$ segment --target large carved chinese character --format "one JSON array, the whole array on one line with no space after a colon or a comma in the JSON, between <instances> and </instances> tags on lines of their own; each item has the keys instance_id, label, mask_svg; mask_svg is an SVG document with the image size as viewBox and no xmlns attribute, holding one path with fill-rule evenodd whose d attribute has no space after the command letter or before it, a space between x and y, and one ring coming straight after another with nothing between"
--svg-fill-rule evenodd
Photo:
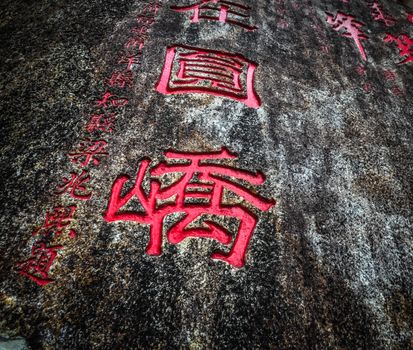
<instances>
[{"instance_id":1,"label":"large carved chinese character","mask_svg":"<svg viewBox=\"0 0 413 350\"><path fill-rule=\"evenodd\" d=\"M253 190L242 184L242 182L257 186L265 181L264 175L258 172L254 173L232 167L222 163L237 157L225 148L218 152L202 153L186 153L170 151L165 152L166 161L160 163L149 170L150 160L146 159L141 162L133 187L127 193L122 194L125 185L131 178L127 176L121 176L117 178L113 185L107 210L104 217L107 222L122 221L130 221L150 225L150 236L147 253L151 255L160 255L161 251L163 224L165 217L171 214L183 213L180 217L167 232L168 239L171 243L176 244L189 237L202 237L216 240L223 244L230 245L232 238L228 231L215 217L230 217L238 219L239 227L231 248L228 254L214 252L211 258L225 261L236 267L242 267L245 262L245 255L249 242L257 223L256 210L267 211L274 205L276 201L266 199L260 196ZM133 198L138 199L145 212L135 211L128 211L124 209ZM225 196L230 192L244 199L248 204L231 203ZM142 186L147 171L150 175L148 195L144 190ZM165 176L172 176L172 181L165 183Z\"/></svg>"},{"instance_id":2,"label":"large carved chinese character","mask_svg":"<svg viewBox=\"0 0 413 350\"><path fill-rule=\"evenodd\" d=\"M184 6L171 6L171 9L177 12L190 12L192 15L190 19L192 23L197 23L201 20L217 21L239 26L251 31L257 29L257 27L248 25L244 20L250 17L249 10L250 12L250 7L239 4L233 1L217 0L202 0L192 5Z\"/></svg>"},{"instance_id":3,"label":"large carved chinese character","mask_svg":"<svg viewBox=\"0 0 413 350\"><path fill-rule=\"evenodd\" d=\"M332 14L327 14L327 23L329 23L335 31L343 30L342 36L352 38L354 41L363 59L367 61L367 57L363 46L360 41L368 38L360 29L364 24L355 20L353 16L345 14L346 13L337 12L336 16L330 15Z\"/></svg>"},{"instance_id":4,"label":"large carved chinese character","mask_svg":"<svg viewBox=\"0 0 413 350\"><path fill-rule=\"evenodd\" d=\"M231 98L243 103L252 108L258 108L261 104L260 99L254 89L254 76L257 65L240 55L218 51L209 50L185 46L173 46L168 48L162 73L159 81L156 86L157 91L164 94L204 93Z\"/></svg>"}]
</instances>

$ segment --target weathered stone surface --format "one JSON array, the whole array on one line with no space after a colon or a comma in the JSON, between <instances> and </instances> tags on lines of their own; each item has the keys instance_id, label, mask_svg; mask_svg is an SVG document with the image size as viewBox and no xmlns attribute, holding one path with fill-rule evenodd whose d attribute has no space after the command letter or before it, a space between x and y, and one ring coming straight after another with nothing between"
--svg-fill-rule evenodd
<instances>
[{"instance_id":1,"label":"weathered stone surface","mask_svg":"<svg viewBox=\"0 0 413 350\"><path fill-rule=\"evenodd\" d=\"M164 1L146 40L132 90L114 89L129 99L129 104L118 111L114 133L107 135L109 157L90 169L93 197L87 202L52 193L63 177L76 169L67 156L87 135L84 128L91 115L97 112L94 103L109 88L102 83L119 67L118 60L136 17L148 1L116 0L60 1L4 1L0 4L1 62L1 197L0 331L12 340L22 336L32 349L173 349L404 349L413 348L413 274L412 179L413 153L412 104L413 62L397 65L402 59L395 45L384 43L385 33L413 35L413 25L406 20L406 8L391 1L379 1L397 21L392 28L374 20L365 1L312 1L306 2L258 0L251 3L251 24L259 28L253 31L215 21L190 22L188 14L173 12L169 6L188 4L192 1ZM238 154L237 167L264 173L267 181L258 190L263 197L276 199L277 205L261 214L248 248L245 267L237 268L209 256L222 245L209 239L188 239L175 246L164 239L162 256L149 256L144 252L149 238L148 226L132 222L107 222L103 219L114 180L123 173L135 177L139 160L146 156L158 163L167 149L196 152L218 151L224 146ZM185 45L240 54L258 64L255 74L255 88L263 103L256 110L232 99L204 94L163 95L155 91L164 63L167 46ZM28 258L36 238L30 234L41 226L47 213L55 206L77 204L73 228L79 233L74 240L63 234L54 243L63 245L48 274L56 281L41 287L17 272L16 263ZM326 22L326 12L335 15L337 11L349 13L366 25L361 28L369 39L362 41L369 61L365 65L353 40L342 36ZM384 78L386 69L396 74L394 80ZM365 66L365 76L356 72L359 65ZM236 231L236 222L228 225Z\"/></svg>"}]
</instances>

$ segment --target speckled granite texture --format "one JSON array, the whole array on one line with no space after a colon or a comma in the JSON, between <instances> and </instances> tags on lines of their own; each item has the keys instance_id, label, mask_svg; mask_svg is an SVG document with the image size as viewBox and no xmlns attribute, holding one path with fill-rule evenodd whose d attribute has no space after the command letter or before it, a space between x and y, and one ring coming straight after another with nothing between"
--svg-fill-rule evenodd
<instances>
[{"instance_id":1,"label":"speckled granite texture","mask_svg":"<svg viewBox=\"0 0 413 350\"><path fill-rule=\"evenodd\" d=\"M87 202L53 194L53 189L74 169L67 156L85 135L85 124L95 110L93 105L106 89L103 83L113 72L136 15L148 1L121 0L51 1L2 0L0 4L0 68L1 72L0 125L0 225L0 340L39 349L395 349L413 349L413 226L412 222L413 118L413 62L402 65L396 46L384 42L385 33L413 35L413 24L406 22L406 8L394 2L381 0L384 9L398 21L392 28L374 20L365 1L349 0L276 1L272 0L238 1L251 6L251 23L259 28L250 32L236 26L210 21L190 23L188 14L171 11L170 6L188 4L196 1L164 1L146 40L126 108L119 111L114 132L107 137L109 157L90 170L93 197ZM276 205L261 215L248 249L245 267L238 269L208 256L221 245L209 239L189 239L177 245L164 242L161 256L149 256L145 252L149 237L147 226L125 221L109 223L103 219L114 180L122 173L134 177L139 160L146 156L158 163L166 149L214 152L224 146L239 155L238 167L264 173L267 180L259 189L260 195L278 200ZM161 73L167 46L177 44L238 53L257 63L255 88L263 103L259 109L250 108L232 99L202 94L163 95L154 90ZM46 213L58 205L78 204L73 228L79 233L74 240L62 235L57 242L63 245L48 274L56 281L42 287L17 272L16 263L30 257L34 230L43 224ZM362 41L368 58L365 66L352 39L340 36L326 21L326 13L347 12L366 25L362 29L369 39Z\"/></svg>"}]
</instances>

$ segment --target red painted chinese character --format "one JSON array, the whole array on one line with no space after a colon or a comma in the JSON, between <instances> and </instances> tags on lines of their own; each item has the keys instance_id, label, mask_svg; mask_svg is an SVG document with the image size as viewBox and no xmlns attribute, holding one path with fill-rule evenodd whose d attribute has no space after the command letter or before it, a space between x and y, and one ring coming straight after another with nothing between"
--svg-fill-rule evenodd
<instances>
[{"instance_id":1,"label":"red painted chinese character","mask_svg":"<svg viewBox=\"0 0 413 350\"><path fill-rule=\"evenodd\" d=\"M147 17L149 16L138 15L140 16L137 16L136 20L139 26L140 26L147 29L155 22L155 19L151 16Z\"/></svg>"},{"instance_id":2,"label":"red painted chinese character","mask_svg":"<svg viewBox=\"0 0 413 350\"><path fill-rule=\"evenodd\" d=\"M131 31L134 34L138 36L144 37L146 40L147 36L148 27L143 26L139 26L139 27L132 28Z\"/></svg>"},{"instance_id":3,"label":"red painted chinese character","mask_svg":"<svg viewBox=\"0 0 413 350\"><path fill-rule=\"evenodd\" d=\"M113 132L114 124L116 119L116 115L112 113L106 116L105 114L95 115L92 116L87 125L85 128L90 134L94 131L98 131L107 133L111 133Z\"/></svg>"},{"instance_id":4,"label":"red painted chinese character","mask_svg":"<svg viewBox=\"0 0 413 350\"><path fill-rule=\"evenodd\" d=\"M363 86L363 90L367 93L371 93L369 92L373 91L373 85L370 83L365 83Z\"/></svg>"},{"instance_id":5,"label":"red painted chinese character","mask_svg":"<svg viewBox=\"0 0 413 350\"><path fill-rule=\"evenodd\" d=\"M75 205L67 207L59 206L61 207L55 207L52 212L46 213L45 221L42 227L32 233L33 236L41 234L45 234L46 235L50 233L57 235L61 235L67 227L73 220L73 216L76 209ZM69 232L69 237L73 238L76 236L76 232L71 228Z\"/></svg>"},{"instance_id":6,"label":"red painted chinese character","mask_svg":"<svg viewBox=\"0 0 413 350\"><path fill-rule=\"evenodd\" d=\"M146 37L136 36L137 37L129 38L125 46L128 49L135 49L138 45L138 49L141 50L144 46L145 41Z\"/></svg>"},{"instance_id":7,"label":"red painted chinese character","mask_svg":"<svg viewBox=\"0 0 413 350\"><path fill-rule=\"evenodd\" d=\"M193 23L198 23L202 19L221 22L239 26L249 31L257 30L257 27L246 24L238 20L250 17L249 10L250 12L250 7L235 3L233 1L219 0L202 0L192 5L186 6L171 6L171 10L178 12L184 12L188 11L192 12L191 21Z\"/></svg>"},{"instance_id":8,"label":"red painted chinese character","mask_svg":"<svg viewBox=\"0 0 413 350\"><path fill-rule=\"evenodd\" d=\"M62 249L62 246L47 246L45 242L36 242L32 248L32 257L25 261L17 263L19 273L29 278L39 285L42 286L46 285L51 282L54 281L48 277L48 273L51 266L53 262L57 255L58 250Z\"/></svg>"},{"instance_id":9,"label":"red painted chinese character","mask_svg":"<svg viewBox=\"0 0 413 350\"><path fill-rule=\"evenodd\" d=\"M372 11L371 13L375 21L382 21L387 26L393 26L395 22L394 18L389 15L386 14L381 6L376 0L368 5L371 7Z\"/></svg>"},{"instance_id":10,"label":"red painted chinese character","mask_svg":"<svg viewBox=\"0 0 413 350\"><path fill-rule=\"evenodd\" d=\"M366 75L366 68L364 66L360 65L356 68L356 72L359 73L357 74L361 76Z\"/></svg>"},{"instance_id":11,"label":"red painted chinese character","mask_svg":"<svg viewBox=\"0 0 413 350\"><path fill-rule=\"evenodd\" d=\"M88 192L84 184L90 180L90 175L84 170L79 174L74 173L76 172L71 172L71 178L69 179L65 177L62 178L63 184L57 187L56 193L62 195L60 194L68 193L71 197L82 200L88 200L92 195L91 191Z\"/></svg>"},{"instance_id":12,"label":"red painted chinese character","mask_svg":"<svg viewBox=\"0 0 413 350\"><path fill-rule=\"evenodd\" d=\"M392 81L396 80L396 75L393 71L389 70L384 70L383 73L386 79L387 80Z\"/></svg>"},{"instance_id":13,"label":"red painted chinese character","mask_svg":"<svg viewBox=\"0 0 413 350\"><path fill-rule=\"evenodd\" d=\"M406 35L407 34L402 34L398 37L396 37L386 32L387 36L383 39L387 43L397 42L397 48L399 49L399 53L401 57L408 56L404 60L398 63L399 64L405 64L409 62L413 62L413 40Z\"/></svg>"},{"instance_id":14,"label":"red painted chinese character","mask_svg":"<svg viewBox=\"0 0 413 350\"><path fill-rule=\"evenodd\" d=\"M330 51L330 47L327 45L323 45L319 48L325 53L329 53Z\"/></svg>"},{"instance_id":15,"label":"red painted chinese character","mask_svg":"<svg viewBox=\"0 0 413 350\"><path fill-rule=\"evenodd\" d=\"M91 161L95 165L99 165L102 157L107 157L109 154L105 149L108 143L104 140L96 140L86 139L81 142L76 151L69 153L68 155L72 163L80 165L81 167L85 167L89 165Z\"/></svg>"},{"instance_id":16,"label":"red painted chinese character","mask_svg":"<svg viewBox=\"0 0 413 350\"><path fill-rule=\"evenodd\" d=\"M242 267L245 262L245 255L249 242L257 223L256 210L267 211L275 205L275 201L265 199L257 194L255 190L248 189L238 181L242 180L256 186L265 182L265 176L259 172L253 173L228 166L217 161L238 158L223 147L221 151L206 153L187 153L171 151L165 152L166 161L160 163L149 170L150 180L150 188L148 196L141 187L150 164L150 159L143 160L139 167L134 185L130 191L122 195L125 184L130 178L126 176L121 176L116 179L113 186L107 210L104 217L107 222L126 220L150 225L150 238L146 252L151 255L160 255L162 242L163 222L167 215L180 213L184 214L167 232L168 239L172 244L176 244L189 237L201 237L214 239L226 245L230 245L232 238L226 228L216 220L216 216L230 217L237 218L240 223L229 254L213 253L212 258L226 261L236 267ZM134 196L139 200L145 211L121 211ZM248 207L237 203L233 204L224 199L224 193L234 193L249 203ZM161 178L168 176L180 175L179 179L167 185L162 184ZM252 211L249 206L257 208Z\"/></svg>"},{"instance_id":17,"label":"red painted chinese character","mask_svg":"<svg viewBox=\"0 0 413 350\"><path fill-rule=\"evenodd\" d=\"M168 48L162 73L159 81L156 86L157 91L164 94L206 93L217 96L224 96L239 101L252 108L258 108L261 104L260 100L254 89L254 75L257 65L240 55L191 47L185 46L173 46Z\"/></svg>"},{"instance_id":18,"label":"red painted chinese character","mask_svg":"<svg viewBox=\"0 0 413 350\"><path fill-rule=\"evenodd\" d=\"M161 6L160 2L155 1L152 3L150 3L145 6L143 10L144 14L145 13L149 12L152 16L156 16L156 15L159 10L159 9Z\"/></svg>"},{"instance_id":19,"label":"red painted chinese character","mask_svg":"<svg viewBox=\"0 0 413 350\"><path fill-rule=\"evenodd\" d=\"M277 22L277 27L283 29L285 29L289 27L289 24L287 20L283 19L281 19L281 20Z\"/></svg>"},{"instance_id":20,"label":"red painted chinese character","mask_svg":"<svg viewBox=\"0 0 413 350\"><path fill-rule=\"evenodd\" d=\"M361 43L361 40L367 39L367 37L360 29L364 24L355 20L353 16L345 14L338 11L335 17L332 15L327 13L327 21L332 27L336 31L344 30L341 36L352 38L355 42L356 45L360 52L363 59L367 60L366 54L364 48Z\"/></svg>"},{"instance_id":21,"label":"red painted chinese character","mask_svg":"<svg viewBox=\"0 0 413 350\"><path fill-rule=\"evenodd\" d=\"M133 85L133 73L129 70L122 72L114 72L111 77L108 81L108 85L112 87L116 86L120 88L125 88L125 86L127 86L131 88Z\"/></svg>"},{"instance_id":22,"label":"red painted chinese character","mask_svg":"<svg viewBox=\"0 0 413 350\"><path fill-rule=\"evenodd\" d=\"M392 93L399 97L404 95L404 93L399 87L395 86L394 86L391 91L392 91Z\"/></svg>"},{"instance_id":23,"label":"red painted chinese character","mask_svg":"<svg viewBox=\"0 0 413 350\"><path fill-rule=\"evenodd\" d=\"M119 107L125 106L128 102L128 100L124 98L119 98L109 92L105 92L103 96L102 100L97 100L96 102L96 106L106 108L110 106Z\"/></svg>"},{"instance_id":24,"label":"red painted chinese character","mask_svg":"<svg viewBox=\"0 0 413 350\"><path fill-rule=\"evenodd\" d=\"M127 64L127 70L132 70L134 66L139 64L140 60L141 53L131 54L133 53L128 53L120 59L118 63L121 64Z\"/></svg>"}]
</instances>

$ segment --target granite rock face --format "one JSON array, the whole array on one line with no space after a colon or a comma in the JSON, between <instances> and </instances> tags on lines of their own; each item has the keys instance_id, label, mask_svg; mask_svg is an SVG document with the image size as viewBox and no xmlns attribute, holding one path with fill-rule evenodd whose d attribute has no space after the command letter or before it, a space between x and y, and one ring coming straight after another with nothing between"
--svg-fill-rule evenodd
<instances>
[{"instance_id":1,"label":"granite rock face","mask_svg":"<svg viewBox=\"0 0 413 350\"><path fill-rule=\"evenodd\" d=\"M413 349L413 226L412 222L413 116L413 62L398 64L409 56L400 56L396 41L385 43L386 32L397 38L403 33L413 38L413 24L406 21L408 9L392 1L380 0L383 12L394 18L394 23L374 19L367 1L278 1L272 0L236 1L251 8L248 17L218 14L218 20L190 20L194 12L172 10L197 1L162 1L157 8L151 1L109 0L35 2L3 0L0 5L1 63L1 153L0 342L17 341L19 346L40 349ZM138 168L149 158L152 169L166 158L167 149L182 152L217 152L224 148L239 157L228 162L242 170L262 173L266 179L260 187L243 183L248 189L244 196L227 191L224 197L228 203L240 203L249 208L239 219L213 218L236 238L250 212L257 221L246 254L245 266L237 267L209 256L214 252L231 248L209 238L187 238L178 244L168 241L167 233L180 219L172 215L164 218L162 255L148 255L149 225L123 220L110 222L106 216L113 183L120 175L130 176L121 195L131 190ZM254 90L262 103L257 109L240 100L209 93L161 93L155 89L167 64L167 50L176 47L171 77L178 72L178 57L195 49L214 50L222 59L233 63L227 54L235 54L243 65L240 76L243 98ZM39 239L47 245L61 246L46 273L53 281L42 286L21 273L18 263L33 257L32 247ZM100 155L100 162L83 168L69 156L85 138L107 141L107 155ZM77 206L69 226L77 233L70 238L68 224L60 235L44 230L34 237L53 208ZM72 171L78 174L85 168L91 179L84 183L93 194L88 201L55 192ZM354 16L366 38L359 39L368 61L364 61L355 38L343 36L344 30L335 31L332 23L338 12ZM122 69L125 52L135 52L140 62L130 67L132 80L109 80ZM92 115L108 116L113 113L113 129L87 131ZM247 194L277 201L264 210L251 209ZM106 108L95 106L107 90L113 93ZM246 67L257 66L249 90ZM143 189L147 195L153 182L146 173ZM127 210L143 209L135 202ZM207 89L211 80L198 83ZM244 25L227 22L235 18ZM140 42L128 41L138 35Z\"/></svg>"}]
</instances>

